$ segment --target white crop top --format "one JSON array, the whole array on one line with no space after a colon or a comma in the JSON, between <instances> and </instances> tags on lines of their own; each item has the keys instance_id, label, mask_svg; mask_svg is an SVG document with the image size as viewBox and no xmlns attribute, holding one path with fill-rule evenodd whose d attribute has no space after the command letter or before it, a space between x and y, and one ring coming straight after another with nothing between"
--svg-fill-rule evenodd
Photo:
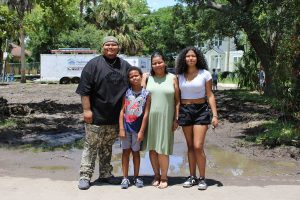
<instances>
[{"instance_id":1,"label":"white crop top","mask_svg":"<svg viewBox=\"0 0 300 200\"><path fill-rule=\"evenodd\" d=\"M194 99L203 98L206 96L206 92L205 83L213 78L212 77L210 73L210 72L204 69L200 69L198 75L193 79L194 80L188 81L185 79L184 74L179 74L178 76L179 82L179 86L181 93L181 98L184 99Z\"/></svg>"}]
</instances>

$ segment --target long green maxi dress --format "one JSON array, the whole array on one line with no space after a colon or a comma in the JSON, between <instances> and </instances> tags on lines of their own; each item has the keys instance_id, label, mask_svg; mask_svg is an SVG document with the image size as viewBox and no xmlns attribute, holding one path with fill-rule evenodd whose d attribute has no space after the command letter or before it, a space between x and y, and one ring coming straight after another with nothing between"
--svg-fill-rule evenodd
<instances>
[{"instance_id":1,"label":"long green maxi dress","mask_svg":"<svg viewBox=\"0 0 300 200\"><path fill-rule=\"evenodd\" d=\"M143 147L142 149L147 151L151 150L155 150L158 154L171 155L173 152L174 134L172 130L173 121L175 106L175 102L174 98L175 94L174 83L173 85L175 75L169 73L165 75L167 76L161 77L149 76L146 88L150 92L151 96L151 105L149 115L149 119L147 129L143 143Z\"/></svg>"}]
</instances>

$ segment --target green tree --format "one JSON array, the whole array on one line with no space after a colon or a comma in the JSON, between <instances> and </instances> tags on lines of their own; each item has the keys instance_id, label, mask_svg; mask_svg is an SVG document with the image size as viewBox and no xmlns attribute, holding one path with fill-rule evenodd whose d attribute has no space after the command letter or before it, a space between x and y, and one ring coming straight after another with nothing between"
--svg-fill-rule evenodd
<instances>
[{"instance_id":1,"label":"green tree","mask_svg":"<svg viewBox=\"0 0 300 200\"><path fill-rule=\"evenodd\" d=\"M128 1L129 5L129 11L128 9L129 15L131 15L133 17L133 21L137 30L140 30L142 26L141 25L142 20L148 16L151 12L148 7L147 2L146 0L130 0Z\"/></svg>"},{"instance_id":2,"label":"green tree","mask_svg":"<svg viewBox=\"0 0 300 200\"><path fill-rule=\"evenodd\" d=\"M195 0L184 0L181 2L185 2L190 6L198 8L199 12L203 12L203 10L209 10L213 11L223 19L227 18L229 20L234 24L233 28L237 28L244 31L247 35L248 39L256 54L264 67L266 74L267 87L265 91L267 95L275 95L276 93L274 82L274 76L277 76L274 71L277 65L275 61L278 54L278 50L281 43L287 35L285 34L293 25L296 16L295 9L300 2L297 0L269 1L262 0L232 1Z\"/></svg>"},{"instance_id":3,"label":"green tree","mask_svg":"<svg viewBox=\"0 0 300 200\"><path fill-rule=\"evenodd\" d=\"M90 8L92 2L93 7L94 5L95 7L98 1L96 0L80 0L80 15L82 18L84 9L85 7L86 9Z\"/></svg>"},{"instance_id":4,"label":"green tree","mask_svg":"<svg viewBox=\"0 0 300 200\"><path fill-rule=\"evenodd\" d=\"M178 51L187 46L192 46L196 45L196 46L208 40L213 34L209 34L207 23L203 29L200 25L202 22L203 16L201 16L205 13L198 13L194 7L187 7L180 5L179 5L174 6L172 10L173 20L170 22L173 23L174 35L174 41L176 41L176 46L175 50Z\"/></svg>"},{"instance_id":5,"label":"green tree","mask_svg":"<svg viewBox=\"0 0 300 200\"><path fill-rule=\"evenodd\" d=\"M17 18L14 12L10 12L7 6L8 5L0 4L0 63L2 60L2 56L3 52L2 49L6 44L6 39L9 40L14 39L14 40L18 38L18 34L15 28L17 26L17 22L16 18ZM2 67L1 65L0 69Z\"/></svg>"},{"instance_id":6,"label":"green tree","mask_svg":"<svg viewBox=\"0 0 300 200\"><path fill-rule=\"evenodd\" d=\"M95 25L91 24L86 24L86 25L74 30L66 31L61 33L58 37L58 42L57 46L59 47L80 48L86 48L97 49L99 52L101 49L101 43L103 36L103 31L99 30Z\"/></svg>"},{"instance_id":7,"label":"green tree","mask_svg":"<svg viewBox=\"0 0 300 200\"><path fill-rule=\"evenodd\" d=\"M144 48L143 50L145 54L150 54L155 51L161 52L166 56L169 68L174 65L174 57L179 51L187 46L196 45L202 41L204 41L200 31L198 31L196 24L196 18L189 14L194 9L179 5L175 5L177 6L172 6L158 9L146 15L146 17L141 20L141 35L145 44Z\"/></svg>"},{"instance_id":8,"label":"green tree","mask_svg":"<svg viewBox=\"0 0 300 200\"><path fill-rule=\"evenodd\" d=\"M105 31L107 35L112 35L117 37L122 47L121 52L130 55L135 55L141 50L143 46L143 42L139 33L135 26L133 16L129 13L130 5L129 1L117 0L102 0L95 10L96 18L97 23L100 28Z\"/></svg>"},{"instance_id":9,"label":"green tree","mask_svg":"<svg viewBox=\"0 0 300 200\"><path fill-rule=\"evenodd\" d=\"M177 47L176 49L177 44L174 38L174 27L172 22L173 18L172 10L172 7L162 8L150 14L145 18L143 19L142 24L141 33L143 40L145 44L144 52L148 53L152 53L154 51L159 51L163 53L163 54L172 53L176 52Z\"/></svg>"},{"instance_id":10,"label":"green tree","mask_svg":"<svg viewBox=\"0 0 300 200\"><path fill-rule=\"evenodd\" d=\"M241 62L237 63L236 68L235 74L239 77L239 81L238 83L240 88L248 88L252 90L258 89L258 83L259 79L258 76L258 72L257 67L259 63L259 61L252 47L249 50L245 52Z\"/></svg>"},{"instance_id":11,"label":"green tree","mask_svg":"<svg viewBox=\"0 0 300 200\"><path fill-rule=\"evenodd\" d=\"M84 22L80 18L80 13L78 8L79 0L74 1L72 0L58 0L54 1L50 0L40 0L34 10L32 10L32 13L26 17L27 32L29 37L28 45L32 51L32 55L37 62L40 58L40 53L49 53L51 49L55 49L59 47L59 37L61 33L67 33L72 30L80 28Z\"/></svg>"},{"instance_id":12,"label":"green tree","mask_svg":"<svg viewBox=\"0 0 300 200\"><path fill-rule=\"evenodd\" d=\"M18 26L21 50L21 83L26 83L25 68L25 37L24 20L26 13L30 12L32 10L34 1L26 0L7 0L6 2L7 4L11 10L16 11L18 18Z\"/></svg>"}]
</instances>

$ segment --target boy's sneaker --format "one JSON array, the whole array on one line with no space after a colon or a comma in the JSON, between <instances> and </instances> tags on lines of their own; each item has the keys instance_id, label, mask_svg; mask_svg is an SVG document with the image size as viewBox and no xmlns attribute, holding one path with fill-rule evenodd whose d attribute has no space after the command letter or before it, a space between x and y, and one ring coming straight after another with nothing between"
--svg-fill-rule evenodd
<instances>
[{"instance_id":1,"label":"boy's sneaker","mask_svg":"<svg viewBox=\"0 0 300 200\"><path fill-rule=\"evenodd\" d=\"M183 187L186 188L193 187L191 186L197 185L198 181L197 182L197 177L191 176L190 175L184 183L183 182Z\"/></svg>"},{"instance_id":2,"label":"boy's sneaker","mask_svg":"<svg viewBox=\"0 0 300 200\"><path fill-rule=\"evenodd\" d=\"M205 180L205 178L200 178L199 181L198 186L198 190L206 190L207 188L207 184Z\"/></svg>"},{"instance_id":3,"label":"boy's sneaker","mask_svg":"<svg viewBox=\"0 0 300 200\"><path fill-rule=\"evenodd\" d=\"M129 179L125 178L123 178L121 184L121 189L127 189L129 187L130 183Z\"/></svg>"},{"instance_id":4,"label":"boy's sneaker","mask_svg":"<svg viewBox=\"0 0 300 200\"><path fill-rule=\"evenodd\" d=\"M143 181L141 178L136 177L133 179L133 183L134 183L136 187L140 188L144 186Z\"/></svg>"},{"instance_id":5,"label":"boy's sneaker","mask_svg":"<svg viewBox=\"0 0 300 200\"><path fill-rule=\"evenodd\" d=\"M90 181L86 179L80 179L79 181L78 188L81 190L85 190L89 189L90 185Z\"/></svg>"}]
</instances>

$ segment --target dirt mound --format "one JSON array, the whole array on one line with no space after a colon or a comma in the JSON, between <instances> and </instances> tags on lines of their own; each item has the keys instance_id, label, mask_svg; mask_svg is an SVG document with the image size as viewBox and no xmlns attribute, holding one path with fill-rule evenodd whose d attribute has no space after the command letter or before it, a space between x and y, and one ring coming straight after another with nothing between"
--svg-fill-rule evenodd
<instances>
[{"instance_id":1,"label":"dirt mound","mask_svg":"<svg viewBox=\"0 0 300 200\"><path fill-rule=\"evenodd\" d=\"M24 116L29 115L35 113L46 113L51 114L67 112L67 113L71 113L75 114L81 112L81 105L79 104L61 104L54 102L56 101L49 100L45 100L41 102L37 103L31 103L21 104L19 103L15 104L11 104L9 105L7 100L2 97L0 97L0 120L4 120L3 119L11 116L14 117Z\"/></svg>"},{"instance_id":2,"label":"dirt mound","mask_svg":"<svg viewBox=\"0 0 300 200\"><path fill-rule=\"evenodd\" d=\"M277 116L279 116L279 114L276 110L271 108L271 106L265 105L261 105L251 102L242 102L238 99L221 93L221 92L216 93L217 98L217 102L218 112L222 118L226 119L230 122L233 123L246 122L262 120L268 120L273 118Z\"/></svg>"},{"instance_id":3,"label":"dirt mound","mask_svg":"<svg viewBox=\"0 0 300 200\"><path fill-rule=\"evenodd\" d=\"M10 119L9 125L0 128L0 143L12 145L17 145L30 144L34 146L46 145L51 146L59 146L72 143L76 140L83 138L83 124L81 116L82 111L80 104L62 104L48 99L38 103L31 103L23 104L17 103L9 105L7 100L1 97L1 111L3 114L1 120ZM65 134L67 133L73 133L71 134Z\"/></svg>"},{"instance_id":4,"label":"dirt mound","mask_svg":"<svg viewBox=\"0 0 300 200\"><path fill-rule=\"evenodd\" d=\"M9 110L7 102L8 102L7 100L2 97L0 97L0 120L4 120L5 118L9 117Z\"/></svg>"}]
</instances>

